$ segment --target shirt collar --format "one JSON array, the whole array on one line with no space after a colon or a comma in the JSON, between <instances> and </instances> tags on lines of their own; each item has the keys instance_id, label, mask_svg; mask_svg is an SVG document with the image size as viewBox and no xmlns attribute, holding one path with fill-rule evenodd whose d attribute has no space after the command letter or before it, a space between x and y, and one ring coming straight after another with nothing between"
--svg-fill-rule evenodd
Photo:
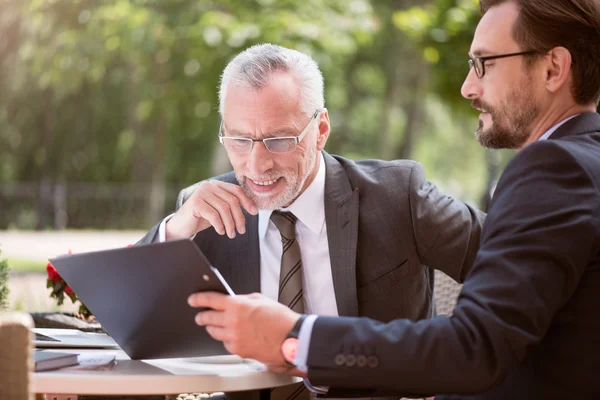
<instances>
[{"instance_id":1,"label":"shirt collar","mask_svg":"<svg viewBox=\"0 0 600 400\"><path fill-rule=\"evenodd\" d=\"M558 128L571 119L579 115L580 114L576 114L563 120L558 123L546 131L538 140L538 141L547 140Z\"/></svg>"},{"instance_id":2,"label":"shirt collar","mask_svg":"<svg viewBox=\"0 0 600 400\"><path fill-rule=\"evenodd\" d=\"M326 170L324 157L319 151L319 169L313 181L288 208L281 208L280 211L291 211L298 219L302 223L312 231L317 234L321 233L325 222L325 211L324 207L325 187L325 174ZM259 238L264 239L273 210L259 210L258 216L259 218L258 222Z\"/></svg>"}]
</instances>

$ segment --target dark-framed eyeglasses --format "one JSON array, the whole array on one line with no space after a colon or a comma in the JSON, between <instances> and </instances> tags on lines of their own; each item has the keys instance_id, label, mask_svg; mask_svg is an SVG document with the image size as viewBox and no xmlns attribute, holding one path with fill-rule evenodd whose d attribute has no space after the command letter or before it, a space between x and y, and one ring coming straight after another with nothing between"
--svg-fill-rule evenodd
<instances>
[{"instance_id":1,"label":"dark-framed eyeglasses","mask_svg":"<svg viewBox=\"0 0 600 400\"><path fill-rule=\"evenodd\" d=\"M548 50L528 50L528 51L488 56L479 56L471 58L468 61L470 69L472 68L475 69L476 76L481 79L485 74L485 62L491 60L519 56L545 52Z\"/></svg>"},{"instance_id":2,"label":"dark-framed eyeglasses","mask_svg":"<svg viewBox=\"0 0 600 400\"><path fill-rule=\"evenodd\" d=\"M273 138L257 139L246 138L231 136L225 136L223 133L223 120L221 123L218 136L220 142L228 152L237 153L251 153L254 142L263 142L266 148L269 152L279 154L288 153L294 151L296 147L304 138L309 131L314 122L317 121L322 109L317 109L304 129L298 136L272 137Z\"/></svg>"}]
</instances>

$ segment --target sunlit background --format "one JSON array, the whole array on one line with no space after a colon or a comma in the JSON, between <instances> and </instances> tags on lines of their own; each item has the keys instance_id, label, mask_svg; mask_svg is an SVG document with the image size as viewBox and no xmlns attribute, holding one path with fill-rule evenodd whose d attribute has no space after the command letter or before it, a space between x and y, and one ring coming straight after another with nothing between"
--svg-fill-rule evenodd
<instances>
[{"instance_id":1,"label":"sunlit background","mask_svg":"<svg viewBox=\"0 0 600 400\"><path fill-rule=\"evenodd\" d=\"M333 128L326 151L352 158L416 159L424 165L428 178L449 194L483 208L495 180L512 153L485 152L473 138L478 115L460 95L460 86L468 71L467 54L479 14L477 0L201 0L0 0L0 230L0 247L11 269L11 309L57 309L45 286L46 257L72 250L79 251L130 244L173 209L179 189L231 168L216 138L219 124L217 90L220 73L231 58L251 44L270 42L310 53L321 67L326 82L326 102Z\"/></svg>"}]
</instances>

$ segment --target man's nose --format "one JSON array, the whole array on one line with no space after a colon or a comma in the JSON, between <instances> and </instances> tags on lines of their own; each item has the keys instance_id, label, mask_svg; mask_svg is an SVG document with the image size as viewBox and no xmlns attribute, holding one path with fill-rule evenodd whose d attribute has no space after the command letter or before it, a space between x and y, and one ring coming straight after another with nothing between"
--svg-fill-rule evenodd
<instances>
[{"instance_id":1,"label":"man's nose","mask_svg":"<svg viewBox=\"0 0 600 400\"><path fill-rule=\"evenodd\" d=\"M481 80L477 76L474 68L471 68L465 79L461 88L461 95L467 99L473 99L481 97L482 93L481 84Z\"/></svg>"},{"instance_id":2,"label":"man's nose","mask_svg":"<svg viewBox=\"0 0 600 400\"><path fill-rule=\"evenodd\" d=\"M251 172L257 176L259 176L272 168L274 164L273 158L274 154L268 151L265 146L263 142L255 142L252 147L251 153L249 155L249 165Z\"/></svg>"}]
</instances>

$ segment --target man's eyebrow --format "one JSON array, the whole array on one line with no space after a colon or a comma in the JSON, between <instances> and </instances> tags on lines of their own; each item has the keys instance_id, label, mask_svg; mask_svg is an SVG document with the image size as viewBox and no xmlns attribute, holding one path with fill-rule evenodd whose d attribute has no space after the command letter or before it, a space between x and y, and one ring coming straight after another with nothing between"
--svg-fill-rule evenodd
<instances>
[{"instance_id":1,"label":"man's eyebrow","mask_svg":"<svg viewBox=\"0 0 600 400\"><path fill-rule=\"evenodd\" d=\"M283 128L278 130L266 133L264 136L267 137L272 137L291 136L296 136L298 133L296 129L290 128Z\"/></svg>"},{"instance_id":2,"label":"man's eyebrow","mask_svg":"<svg viewBox=\"0 0 600 400\"><path fill-rule=\"evenodd\" d=\"M492 54L492 51L489 50L484 48L478 48L469 53L469 57L473 58L474 57L479 57Z\"/></svg>"},{"instance_id":3,"label":"man's eyebrow","mask_svg":"<svg viewBox=\"0 0 600 400\"><path fill-rule=\"evenodd\" d=\"M252 138L252 136L250 133L238 131L236 130L228 130L230 129L226 130L228 134L227 136L231 136L247 138ZM223 134L225 131L225 129L223 129Z\"/></svg>"},{"instance_id":4,"label":"man's eyebrow","mask_svg":"<svg viewBox=\"0 0 600 400\"><path fill-rule=\"evenodd\" d=\"M295 136L299 133L295 129L290 127L291 128L284 128L274 131L263 134L263 138L268 138L286 136ZM239 131L234 129L226 129L225 125L223 122L222 133L227 132L228 136L232 136L246 138L253 138L253 135L251 133Z\"/></svg>"},{"instance_id":5,"label":"man's eyebrow","mask_svg":"<svg viewBox=\"0 0 600 400\"><path fill-rule=\"evenodd\" d=\"M226 128L226 126L225 122L222 122L221 127L221 132L220 132L223 136L227 131L228 135L226 136L246 137L251 138L251 134L246 132L239 131L234 129L230 129Z\"/></svg>"}]
</instances>

